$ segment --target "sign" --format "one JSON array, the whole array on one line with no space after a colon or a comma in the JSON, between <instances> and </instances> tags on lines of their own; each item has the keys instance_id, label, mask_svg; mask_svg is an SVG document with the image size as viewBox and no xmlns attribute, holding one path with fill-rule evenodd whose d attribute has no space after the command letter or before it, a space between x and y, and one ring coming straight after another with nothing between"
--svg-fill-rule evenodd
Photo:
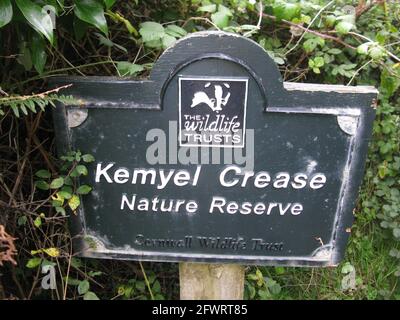
<instances>
[{"instance_id":1,"label":"sign","mask_svg":"<svg viewBox=\"0 0 400 320\"><path fill-rule=\"evenodd\" d=\"M249 39L222 32L199 32L178 41L159 58L148 80L136 80L106 77L72 77L55 79L54 85L73 84L68 93L84 101L83 107L59 105L54 114L59 151L63 153L71 149L93 154L96 161L88 167L90 173L79 182L93 186L93 192L82 198L78 216L71 216L76 251L86 257L164 261L189 261L302 266L336 266L343 256L353 220L353 211L363 173L365 159L375 113L374 107L377 90L364 86L354 87L283 82L274 62L261 47Z\"/></svg>"}]
</instances>

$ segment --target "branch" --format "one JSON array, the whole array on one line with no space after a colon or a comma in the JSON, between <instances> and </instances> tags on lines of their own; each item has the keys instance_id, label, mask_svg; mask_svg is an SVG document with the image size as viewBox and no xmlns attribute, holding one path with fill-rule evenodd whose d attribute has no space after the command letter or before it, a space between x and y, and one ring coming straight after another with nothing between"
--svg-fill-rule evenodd
<instances>
[{"instance_id":1,"label":"branch","mask_svg":"<svg viewBox=\"0 0 400 320\"><path fill-rule=\"evenodd\" d=\"M309 29L299 24L298 24L282 19L280 21L288 25L293 27L298 28L304 31L318 36L325 39L331 40L353 50L357 49L351 45L348 44L339 38ZM267 14L263 13L263 17L268 18L275 21L278 19L274 16Z\"/></svg>"},{"instance_id":2,"label":"branch","mask_svg":"<svg viewBox=\"0 0 400 320\"><path fill-rule=\"evenodd\" d=\"M378 0L372 1L368 4L365 4L365 0L360 0L359 3L355 9L356 11L356 19L357 19L362 15L371 9L375 6L384 4L384 0Z\"/></svg>"},{"instance_id":3,"label":"branch","mask_svg":"<svg viewBox=\"0 0 400 320\"><path fill-rule=\"evenodd\" d=\"M72 86L72 84L66 84L68 85L61 86L54 89L52 89L48 91L36 94L29 95L15 96L8 96L4 98L0 98L0 102L15 100L20 100L18 101L34 98L44 98L50 94L52 93L56 93L63 89L67 88Z\"/></svg>"}]
</instances>

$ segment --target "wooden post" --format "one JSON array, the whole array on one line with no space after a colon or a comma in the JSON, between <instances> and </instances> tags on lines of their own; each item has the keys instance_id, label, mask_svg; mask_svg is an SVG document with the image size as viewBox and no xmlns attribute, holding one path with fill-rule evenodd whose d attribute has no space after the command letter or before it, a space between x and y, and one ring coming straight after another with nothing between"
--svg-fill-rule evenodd
<instances>
[{"instance_id":1,"label":"wooden post","mask_svg":"<svg viewBox=\"0 0 400 320\"><path fill-rule=\"evenodd\" d=\"M180 263L179 267L180 279L180 296L181 300L243 300L244 282L244 266L231 264L211 264L189 263Z\"/></svg>"}]
</instances>

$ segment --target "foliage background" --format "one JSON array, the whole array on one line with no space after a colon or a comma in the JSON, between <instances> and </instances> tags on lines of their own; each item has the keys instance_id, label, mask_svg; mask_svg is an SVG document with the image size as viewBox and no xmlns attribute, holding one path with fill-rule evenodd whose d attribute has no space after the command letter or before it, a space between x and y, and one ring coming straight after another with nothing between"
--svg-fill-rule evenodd
<instances>
[{"instance_id":1,"label":"foliage background","mask_svg":"<svg viewBox=\"0 0 400 320\"><path fill-rule=\"evenodd\" d=\"M249 0L173 0L130 1L100 0L0 0L0 299L148 299L179 298L177 264L144 263L79 259L73 256L66 222L79 205L79 196L90 192L90 187L76 188L75 178L86 173L85 163L94 160L82 150L57 158L54 145L51 113L49 109L57 101L80 104L73 97L63 96L61 87L54 91L46 91L47 80L54 75L108 75L146 77L162 51L177 39L195 31L219 29L244 35L258 42L275 59L285 81L295 81L353 85L369 84L377 87L380 92L364 182L354 214L356 218L345 260L338 268L325 269L254 267L247 267L245 294L247 299L399 299L400 253L400 152L399 104L400 66L400 5L398 1L384 0L331 1L319 0L288 1L278 0L253 1ZM42 289L41 266L55 266L57 285L54 291ZM55 9L55 29L51 19L51 8Z\"/></svg>"}]
</instances>

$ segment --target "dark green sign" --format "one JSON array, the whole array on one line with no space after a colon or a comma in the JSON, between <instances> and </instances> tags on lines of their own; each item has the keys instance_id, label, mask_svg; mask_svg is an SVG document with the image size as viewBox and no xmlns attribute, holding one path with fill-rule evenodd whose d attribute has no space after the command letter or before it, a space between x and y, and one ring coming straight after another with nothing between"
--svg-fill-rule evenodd
<instances>
[{"instance_id":1,"label":"dark green sign","mask_svg":"<svg viewBox=\"0 0 400 320\"><path fill-rule=\"evenodd\" d=\"M72 83L69 93L84 101L83 107L59 106L54 114L60 152L72 149L93 154L96 160L89 168L89 174L80 182L93 186L93 191L83 199L77 216L71 216L76 251L87 257L165 261L193 261L280 265L310 265L317 266L336 265L343 256L353 220L353 210L362 178L366 153L375 113L374 106L377 91L371 87L351 87L331 85L284 83L273 61L262 48L250 40L236 35L219 32L196 33L178 42L160 57L148 80L132 80L107 77L69 78L57 79L53 85Z\"/></svg>"}]
</instances>

